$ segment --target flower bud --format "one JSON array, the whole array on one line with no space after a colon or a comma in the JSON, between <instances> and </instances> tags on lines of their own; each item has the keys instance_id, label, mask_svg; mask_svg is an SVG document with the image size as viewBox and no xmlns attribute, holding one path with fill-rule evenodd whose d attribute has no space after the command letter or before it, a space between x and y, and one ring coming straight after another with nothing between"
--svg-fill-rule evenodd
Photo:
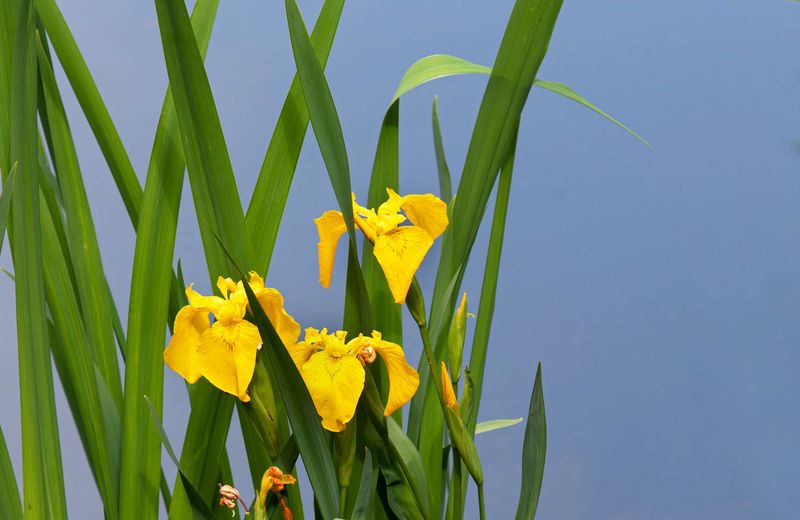
<instances>
[{"instance_id":1,"label":"flower bud","mask_svg":"<svg viewBox=\"0 0 800 520\"><path fill-rule=\"evenodd\" d=\"M467 295L465 291L462 297L461 302L455 313L449 330L448 341L449 364L454 384L458 384L461 374L462 354L465 340L467 311Z\"/></svg>"}]
</instances>

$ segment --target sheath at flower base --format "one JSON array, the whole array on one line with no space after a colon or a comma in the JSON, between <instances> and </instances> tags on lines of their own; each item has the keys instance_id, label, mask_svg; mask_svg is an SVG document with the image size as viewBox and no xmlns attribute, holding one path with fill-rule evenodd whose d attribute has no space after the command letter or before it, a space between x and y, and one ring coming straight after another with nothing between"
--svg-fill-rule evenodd
<instances>
[{"instance_id":1,"label":"sheath at flower base","mask_svg":"<svg viewBox=\"0 0 800 520\"><path fill-rule=\"evenodd\" d=\"M194 383L202 376L219 389L236 396L244 402L250 401L246 390L253 376L257 351L262 343L257 327L244 319L248 303L242 282L235 283L229 278L218 277L217 286L222 296L203 296L193 290L191 285L185 290L189 303L177 313L173 330L173 335L164 353L165 363L190 383ZM266 288L260 276L251 271L249 283L255 294L284 344L290 345L297 341L300 331L299 324L283 309L283 297L276 289ZM212 326L209 317L212 312L215 318Z\"/></svg>"},{"instance_id":2,"label":"sheath at flower base","mask_svg":"<svg viewBox=\"0 0 800 520\"><path fill-rule=\"evenodd\" d=\"M384 273L393 297L396 303L404 303L410 285L416 272L435 239L441 235L448 225L447 205L432 194L400 196L391 189L387 189L388 199L376 211L358 205L353 194L354 221L356 225L374 245L373 252ZM330 210L315 220L320 238L318 249L320 283L329 288L338 239L347 230L340 211ZM407 218L412 225L400 226Z\"/></svg>"},{"instance_id":3,"label":"sheath at flower base","mask_svg":"<svg viewBox=\"0 0 800 520\"><path fill-rule=\"evenodd\" d=\"M364 387L365 375L364 364L372 362L377 354L385 363L389 379L389 394L384 414L388 416L409 401L419 386L419 375L406 361L401 346L383 340L380 332L374 331L370 337L361 335L345 343L347 332L339 331L329 335L326 329L306 328L305 341L289 346L289 351L305 382L325 429L335 432L344 430L354 414L357 403Z\"/></svg>"}]
</instances>

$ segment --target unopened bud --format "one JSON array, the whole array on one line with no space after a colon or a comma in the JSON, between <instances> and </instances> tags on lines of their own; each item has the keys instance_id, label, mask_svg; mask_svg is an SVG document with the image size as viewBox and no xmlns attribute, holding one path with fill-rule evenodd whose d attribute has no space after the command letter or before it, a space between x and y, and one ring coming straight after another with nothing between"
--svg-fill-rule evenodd
<instances>
[{"instance_id":1,"label":"unopened bud","mask_svg":"<svg viewBox=\"0 0 800 520\"><path fill-rule=\"evenodd\" d=\"M461 375L462 354L465 340L467 311L467 295L465 291L462 297L459 307L457 308L452 320L448 336L448 344L449 364L453 381L456 385L459 382Z\"/></svg>"}]
</instances>

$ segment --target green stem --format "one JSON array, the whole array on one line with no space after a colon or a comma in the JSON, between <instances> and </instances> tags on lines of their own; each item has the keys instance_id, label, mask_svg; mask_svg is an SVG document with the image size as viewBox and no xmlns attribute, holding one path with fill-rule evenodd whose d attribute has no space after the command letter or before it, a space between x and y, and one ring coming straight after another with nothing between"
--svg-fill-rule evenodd
<instances>
[{"instance_id":1,"label":"green stem","mask_svg":"<svg viewBox=\"0 0 800 520\"><path fill-rule=\"evenodd\" d=\"M483 483L477 485L478 494L479 508L480 516L480 520L485 520L485 505L484 500Z\"/></svg>"},{"instance_id":2,"label":"green stem","mask_svg":"<svg viewBox=\"0 0 800 520\"><path fill-rule=\"evenodd\" d=\"M346 514L346 500L347 496L348 486L340 485L339 515L337 516L344 518Z\"/></svg>"}]
</instances>

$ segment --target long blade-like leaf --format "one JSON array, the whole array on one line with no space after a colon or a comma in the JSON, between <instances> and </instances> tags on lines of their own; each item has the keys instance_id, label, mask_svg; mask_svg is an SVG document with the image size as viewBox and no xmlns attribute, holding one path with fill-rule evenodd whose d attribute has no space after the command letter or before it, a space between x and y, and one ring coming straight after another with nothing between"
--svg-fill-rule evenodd
<instances>
[{"instance_id":1,"label":"long blade-like leaf","mask_svg":"<svg viewBox=\"0 0 800 520\"><path fill-rule=\"evenodd\" d=\"M113 301L109 300L108 284L105 277L94 226L73 140L51 64L40 39L38 48L39 69L45 107L43 119L47 119L51 145L50 150L53 157L64 211L69 250L76 278L75 282L84 316L84 322L91 341L88 345L118 408L122 403L122 387L112 326Z\"/></svg>"},{"instance_id":2,"label":"long blade-like leaf","mask_svg":"<svg viewBox=\"0 0 800 520\"><path fill-rule=\"evenodd\" d=\"M469 430L474 430L477 420L478 411L482 395L482 389L491 328L493 319L502 250L504 241L505 229L515 157L515 143L502 168L498 185L489 243L482 282L478 314L474 332L469 364L470 376L473 386L472 398L466 411L465 421Z\"/></svg>"},{"instance_id":3,"label":"long blade-like leaf","mask_svg":"<svg viewBox=\"0 0 800 520\"><path fill-rule=\"evenodd\" d=\"M157 0L156 8L167 70L179 125L195 207L211 280L236 273L234 267L216 240L216 235L224 236L230 240L233 256L240 264L249 264L248 244L243 212L219 118L196 38L193 33L186 7L182 0ZM192 400L192 408L181 454L181 465L203 496L213 493L219 475L233 407L233 399L204 382L196 386ZM170 518L183 518L189 514L191 506L181 483L176 481L176 488L170 507Z\"/></svg>"},{"instance_id":4,"label":"long blade-like leaf","mask_svg":"<svg viewBox=\"0 0 800 520\"><path fill-rule=\"evenodd\" d=\"M536 375L530 403L523 447L522 462L522 474L518 506L515 518L517 520L533 520L537 508L544 470L546 451L546 421L541 376L541 364L539 364Z\"/></svg>"},{"instance_id":5,"label":"long blade-like leaf","mask_svg":"<svg viewBox=\"0 0 800 520\"><path fill-rule=\"evenodd\" d=\"M39 205L39 183L37 146L37 66L34 31L34 10L31 0L23 0L18 3L17 21L14 44L10 109L11 137L10 160L18 163L13 195L12 250L16 280L17 323L23 470L23 490L26 515L35 518L66 518L66 510L60 449L49 348L45 301Z\"/></svg>"},{"instance_id":6,"label":"long blade-like leaf","mask_svg":"<svg viewBox=\"0 0 800 520\"><path fill-rule=\"evenodd\" d=\"M10 205L13 191L14 181L16 174L16 168L14 165L3 183L2 194L0 194L0 250L2 250L2 244L6 231L6 229L10 212Z\"/></svg>"},{"instance_id":7,"label":"long blade-like leaf","mask_svg":"<svg viewBox=\"0 0 800 520\"><path fill-rule=\"evenodd\" d=\"M477 424L475 430L476 435L514 426L522 422L523 418L517 418L515 419L499 419L484 421Z\"/></svg>"},{"instance_id":8,"label":"long blade-like leaf","mask_svg":"<svg viewBox=\"0 0 800 520\"><path fill-rule=\"evenodd\" d=\"M296 0L286 0L285 5L292 47L299 77L306 105L318 144L347 227L353 250L356 246L353 217L349 165L345 143L340 122L330 90L297 5Z\"/></svg>"},{"instance_id":9,"label":"long blade-like leaf","mask_svg":"<svg viewBox=\"0 0 800 520\"><path fill-rule=\"evenodd\" d=\"M299 77L296 73L293 80L268 146L246 215L249 235L253 243L254 266L266 275L286 202L308 125L309 115L305 103ZM311 36L312 45L322 68L326 65L345 0L326 0L322 7Z\"/></svg>"},{"instance_id":10,"label":"long blade-like leaf","mask_svg":"<svg viewBox=\"0 0 800 520\"><path fill-rule=\"evenodd\" d=\"M317 142L325 164L348 231L349 244L348 285L349 297L359 306L358 315L363 318L362 327L367 327L372 314L367 290L358 260L353 216L352 195L348 158L340 121L326 78L312 46L310 38L295 0L286 0L285 4L290 36L296 65L306 104Z\"/></svg>"},{"instance_id":11,"label":"long blade-like leaf","mask_svg":"<svg viewBox=\"0 0 800 520\"><path fill-rule=\"evenodd\" d=\"M435 54L423 58L414 63L407 69L398 86L393 101L397 100L401 96L425 83L441 78L458 75L473 74L491 74L493 68L474 63L468 60L454 56L441 54ZM634 131L564 84L545 80L536 79L532 85L558 94L578 103L604 117L624 130L644 144L651 146L648 142Z\"/></svg>"},{"instance_id":12,"label":"long blade-like leaf","mask_svg":"<svg viewBox=\"0 0 800 520\"><path fill-rule=\"evenodd\" d=\"M443 315L431 314L430 329L434 342L434 362L440 362L446 346L446 333L465 268L489 197L502 163L509 153L528 94L546 53L561 5L563 0L517 0L512 10L480 107L468 150L452 211L453 219L442 240L442 250L431 307L432 311L443 310ZM412 399L409 420L409 434L412 439L418 439L420 451L425 461L441 450L441 416L435 394L426 388ZM436 379L435 374L431 374L425 360L421 360L418 368L422 379L429 387ZM428 463L425 471L437 478L441 468ZM446 293L454 277L457 281L453 292Z\"/></svg>"},{"instance_id":13,"label":"long blade-like leaf","mask_svg":"<svg viewBox=\"0 0 800 520\"><path fill-rule=\"evenodd\" d=\"M162 108L150 158L134 253L128 317L125 383L126 395L123 420L122 454L123 466L127 469L121 480L120 489L121 501L120 512L129 517L149 517L157 514L160 459L160 447L158 433L151 425L142 395L149 395L157 410L161 409L163 390L163 366L164 324L167 320L172 279L172 261L184 174L185 162L172 91L168 88ZM201 0L196 3L192 17L192 22L200 50L204 55L207 48L218 5L218 0Z\"/></svg>"},{"instance_id":14,"label":"long blade-like leaf","mask_svg":"<svg viewBox=\"0 0 800 520\"><path fill-rule=\"evenodd\" d=\"M0 517L5 518L22 518L22 509L17 481L7 448L5 438L0 428Z\"/></svg>"},{"instance_id":15,"label":"long blade-like leaf","mask_svg":"<svg viewBox=\"0 0 800 520\"><path fill-rule=\"evenodd\" d=\"M135 229L138 224L142 190L124 146L88 68L55 0L35 0L37 13L49 36L64 71L81 106L109 167L132 223Z\"/></svg>"},{"instance_id":16,"label":"long blade-like leaf","mask_svg":"<svg viewBox=\"0 0 800 520\"><path fill-rule=\"evenodd\" d=\"M106 511L112 518L117 516L117 491L119 475L119 453L116 435L119 431L119 404L109 397L111 404L108 414L102 405L101 391L98 383L105 381L102 374L92 358L91 343L84 324L81 307L67 266L66 255L59 245L56 233L56 224L52 216L53 210L41 203L41 213L43 245L42 249L49 263L43 274L50 313L59 341L52 341L53 354L64 391L73 395L70 401L75 422L79 432ZM109 393L107 386L103 383L102 390Z\"/></svg>"},{"instance_id":17,"label":"long blade-like leaf","mask_svg":"<svg viewBox=\"0 0 800 520\"><path fill-rule=\"evenodd\" d=\"M175 465L183 484L189 498L194 516L210 520L216 520L214 514L189 479L186 473L181 466L180 462L177 457L160 420L159 415L149 397L145 395L144 399L149 409L153 423L157 428L161 437L161 440L166 452Z\"/></svg>"},{"instance_id":18,"label":"long blade-like leaf","mask_svg":"<svg viewBox=\"0 0 800 520\"><path fill-rule=\"evenodd\" d=\"M434 97L432 112L432 121L435 153L437 164L437 169L439 181L441 198L448 203L452 200L452 184L450 170L445 156L438 107L438 96Z\"/></svg>"}]
</instances>

